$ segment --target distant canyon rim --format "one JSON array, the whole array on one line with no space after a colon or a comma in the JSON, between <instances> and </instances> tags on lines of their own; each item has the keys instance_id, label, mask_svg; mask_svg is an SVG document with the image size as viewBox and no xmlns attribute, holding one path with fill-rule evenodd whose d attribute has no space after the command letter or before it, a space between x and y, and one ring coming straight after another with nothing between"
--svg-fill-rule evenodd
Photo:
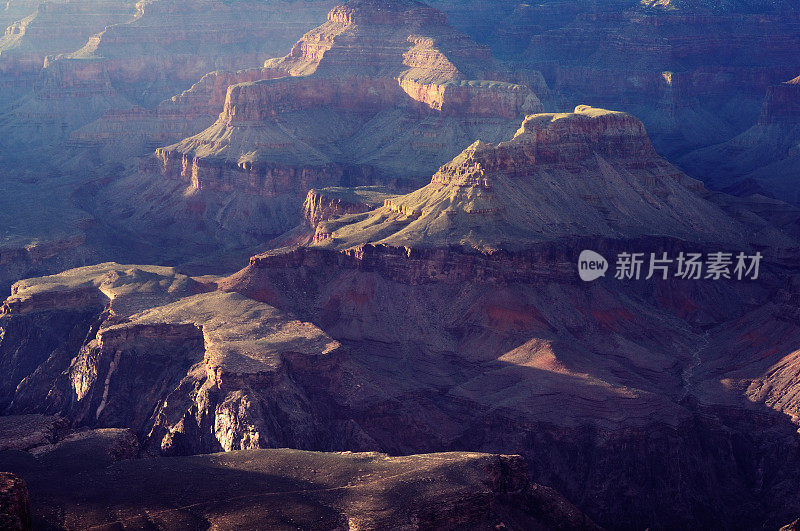
<instances>
[{"instance_id":1,"label":"distant canyon rim","mask_svg":"<svg viewBox=\"0 0 800 531\"><path fill-rule=\"evenodd\" d=\"M0 15L0 163L0 417L0 527L62 529L102 527L368 529L793 529L800 517L800 150L800 2L674 0L650 2L383 0L8 0ZM625 251L654 256L721 252L761 257L758 277L733 278L615 278L614 259ZM587 249L608 260L606 275L581 280L577 260Z\"/></svg>"}]
</instances>

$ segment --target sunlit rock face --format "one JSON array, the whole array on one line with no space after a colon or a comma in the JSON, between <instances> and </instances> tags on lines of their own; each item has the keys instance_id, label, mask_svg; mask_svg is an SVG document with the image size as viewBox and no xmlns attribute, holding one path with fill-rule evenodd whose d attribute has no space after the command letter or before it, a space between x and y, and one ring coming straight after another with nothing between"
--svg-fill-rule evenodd
<instances>
[{"instance_id":1,"label":"sunlit rock face","mask_svg":"<svg viewBox=\"0 0 800 531\"><path fill-rule=\"evenodd\" d=\"M539 75L527 75L519 79L491 57L489 50L448 26L442 13L417 2L353 2L334 8L323 25L307 33L286 56L267 61L262 69L211 73L187 91L160 106L157 112L199 117L217 104L217 119L208 129L172 145L156 149L154 158L140 165L140 172L106 190L103 200L111 224L119 211L133 209L148 224L173 225L162 216L183 219L211 239L234 244L274 238L297 225L302 219L302 203L310 189L335 186L386 185L408 189L477 138L499 141L513 133L524 115L543 109L538 94L549 95ZM167 210L149 208L155 195L176 206Z\"/></svg>"},{"instance_id":2,"label":"sunlit rock face","mask_svg":"<svg viewBox=\"0 0 800 531\"><path fill-rule=\"evenodd\" d=\"M737 506L739 497L718 496L723 483L696 480L697 466L729 471L746 454L768 447L782 457L770 461L769 469L787 471L783 458L798 461L793 342L800 332L795 323L774 316L794 313L796 287L775 293L795 271L778 257L796 244L753 216L734 219L711 199L719 199L655 154L640 122L628 114L581 106L572 113L529 115L511 140L497 144L476 143L441 168L426 186L409 194L384 198L383 206L317 222L315 236L307 246L254 255L248 267L219 283L219 287L297 312L349 348L337 370L347 374L315 385L317 395L341 404L364 433L381 447L404 453L417 448L512 448L534 460L535 475L563 488L601 523L636 526L646 522L718 521L717 507ZM757 246L766 241L783 242L765 253L776 259L774 271L755 283L680 282L672 279L630 283L609 278L586 284L578 278L575 265L581 250L591 248L608 257L630 248L646 254L697 248ZM309 197L311 220L320 218L322 206L368 193L320 190ZM771 434L748 448L716 452L733 433L748 434L755 425ZM622 466L657 470L667 482L657 486L633 474L621 474L613 487L606 480ZM629 500L647 500L648 514L617 504L620 486ZM787 516L799 501L792 493L774 505ZM747 478L726 474L725 485L735 484L750 493ZM297 374L314 374L315 367L296 365ZM781 490L779 481L767 487L771 497ZM330 383L344 381L332 396Z\"/></svg>"},{"instance_id":3,"label":"sunlit rock face","mask_svg":"<svg viewBox=\"0 0 800 531\"><path fill-rule=\"evenodd\" d=\"M537 114L528 116L512 139L496 145L477 141L434 174L428 185L408 195L387 198L382 206L367 213L358 213L316 225L316 241L322 246L345 249L368 243L401 247L435 247L462 246L483 250L525 249L535 243L576 237L631 238L653 235L699 241L736 243L757 242L763 229L790 245L791 240L765 225L755 231L744 227L703 197L707 193L701 183L690 178L656 154L641 122L630 114L580 106L573 113Z\"/></svg>"},{"instance_id":4,"label":"sunlit rock face","mask_svg":"<svg viewBox=\"0 0 800 531\"><path fill-rule=\"evenodd\" d=\"M156 151L165 166L165 176L192 180L196 188L220 186L199 174L187 175L186 169L226 163L233 174L221 180L234 187L270 170L269 165L323 165L344 158L356 164L370 164L392 174L404 163L405 171L420 172L435 154L425 151L451 147L446 143L470 117L475 133L496 130L505 121L542 108L538 98L528 86L508 82L511 77L491 57L487 49L474 44L468 37L449 28L442 13L416 2L363 2L342 5L330 11L327 23L304 36L286 57L266 62L264 77L278 77L274 72L282 73L285 78L232 85L226 94L221 116L211 128L174 146ZM418 143L416 157L392 151L374 160L363 159L370 139L380 151L392 135L407 136L423 126L429 139L444 135L444 143ZM311 122L321 113L329 115L330 124L299 124L297 120ZM291 117L294 124L288 132L281 124ZM184 158L179 175L172 160ZM242 72L243 81L253 81L252 72ZM339 184L322 179L317 185ZM235 177L237 171L256 175ZM358 138L369 133L371 138Z\"/></svg>"}]
</instances>

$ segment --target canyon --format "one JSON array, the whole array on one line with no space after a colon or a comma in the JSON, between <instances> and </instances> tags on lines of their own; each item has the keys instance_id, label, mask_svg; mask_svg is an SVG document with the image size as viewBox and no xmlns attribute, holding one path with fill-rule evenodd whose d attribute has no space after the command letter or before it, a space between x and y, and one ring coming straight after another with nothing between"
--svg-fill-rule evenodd
<instances>
[{"instance_id":1,"label":"canyon","mask_svg":"<svg viewBox=\"0 0 800 531\"><path fill-rule=\"evenodd\" d=\"M753 126L729 141L692 152L677 161L688 172L702 177L711 184L741 195L761 194L789 201L797 205L799 198L796 189L800 159L800 76L791 80L769 87L758 120Z\"/></svg>"},{"instance_id":2,"label":"canyon","mask_svg":"<svg viewBox=\"0 0 800 531\"><path fill-rule=\"evenodd\" d=\"M311 188L382 185L400 190L408 189L478 137L500 140L514 131L525 114L543 109L539 96L550 97L538 73L525 74L525 84L481 46L447 25L443 13L417 2L356 0L330 10L327 22L303 36L286 56L266 61L262 68L209 73L190 89L160 105L158 111L197 117L221 104L221 113L210 127L175 144L156 149L154 157L140 161L137 170L99 190L96 205L87 208L111 227L134 223L146 238L187 238L183 227L193 227L191 239L227 250L242 250L279 237L302 221L302 203Z\"/></svg>"},{"instance_id":3,"label":"canyon","mask_svg":"<svg viewBox=\"0 0 800 531\"><path fill-rule=\"evenodd\" d=\"M800 514L800 349L800 209L797 197L800 13L796 0L553 2L414 0L75 0L8 0L0 12L0 147L0 411L0 527L81 529L93 527L383 529L738 529L791 528ZM696 253L705 263L727 252L727 274L680 275L686 258ZM579 257L591 249L608 267L590 281L578 274ZM625 276L620 257L641 256L640 274Z\"/></svg>"},{"instance_id":4,"label":"canyon","mask_svg":"<svg viewBox=\"0 0 800 531\"><path fill-rule=\"evenodd\" d=\"M640 122L628 114L582 106L572 112L528 115L510 141L472 145L433 175L430 184L403 196L372 188L313 190L306 200L305 243L254 255L247 267L229 277L191 277L171 268L108 263L15 283L0 316L0 362L5 366L1 397L7 415L59 415L70 429L97 430L125 426L138 437L143 455L156 460L220 451L236 452L285 447L318 451L382 452L395 456L457 451L521 454L532 481L553 488L598 524L613 527L786 524L800 509L792 483L799 463L796 342L799 337L796 240L755 214L731 216L716 196L656 155ZM760 249L765 258L759 278L751 281L654 279L646 283L609 278L585 285L575 274L576 255L587 245L608 257L625 250L662 252ZM542 219L514 215L520 204L536 204ZM557 195L555 190L579 186L580 193Z\"/></svg>"},{"instance_id":5,"label":"canyon","mask_svg":"<svg viewBox=\"0 0 800 531\"><path fill-rule=\"evenodd\" d=\"M649 2L610 12L582 12L563 27L553 28L533 36L529 47L519 60L543 73L550 86L575 103L582 102L631 112L644 122L660 153L673 159L693 150L726 141L747 129L758 116L760 104L768 87L797 75L792 64L800 33L797 6L766 2L729 2L717 4L695 1L679 2Z\"/></svg>"}]
</instances>

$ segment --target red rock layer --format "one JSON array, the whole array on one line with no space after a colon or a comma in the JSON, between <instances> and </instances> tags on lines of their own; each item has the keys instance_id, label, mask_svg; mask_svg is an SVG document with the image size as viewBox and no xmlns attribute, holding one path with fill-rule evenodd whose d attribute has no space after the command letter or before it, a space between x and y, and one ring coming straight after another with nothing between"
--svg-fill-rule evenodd
<instances>
[{"instance_id":1,"label":"red rock layer","mask_svg":"<svg viewBox=\"0 0 800 531\"><path fill-rule=\"evenodd\" d=\"M353 184L370 184L380 173L370 172L369 168L349 168L343 165L334 164L299 166L264 162L244 163L237 166L221 164L217 161L197 158L159 147L156 151L156 171L160 172L165 178L183 181L194 189L221 192L241 191L249 194L271 197L287 194L304 197L307 189L338 185L343 181L345 176L354 176L359 180ZM145 168L152 170L152 163Z\"/></svg>"}]
</instances>

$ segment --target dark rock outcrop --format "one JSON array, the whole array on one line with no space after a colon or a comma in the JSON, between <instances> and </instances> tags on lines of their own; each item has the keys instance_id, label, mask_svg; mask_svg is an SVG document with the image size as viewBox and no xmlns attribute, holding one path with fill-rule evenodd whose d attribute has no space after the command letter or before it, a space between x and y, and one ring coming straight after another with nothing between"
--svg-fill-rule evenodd
<instances>
[{"instance_id":1,"label":"dark rock outcrop","mask_svg":"<svg viewBox=\"0 0 800 531\"><path fill-rule=\"evenodd\" d=\"M0 527L12 531L25 531L31 529L30 501L28 491L24 481L13 474L5 472L0 472Z\"/></svg>"},{"instance_id":2,"label":"dark rock outcrop","mask_svg":"<svg viewBox=\"0 0 800 531\"><path fill-rule=\"evenodd\" d=\"M381 529L402 527L412 529L543 529L594 530L600 528L554 490L530 483L525 461L519 456L459 452L393 457L377 453L324 453L284 449L238 451L211 455L121 462L107 467L86 467L81 474L69 475L57 463L49 470L17 464L18 471L29 478L32 493L39 500L33 507L34 515L44 524L78 528L114 525L136 525L148 519L169 528L192 528L200 526L277 528L289 523L300 528L322 528ZM200 482L213 472L216 482ZM51 481L60 474L65 475L61 481ZM191 513L186 512L185 505L191 505Z\"/></svg>"}]
</instances>

